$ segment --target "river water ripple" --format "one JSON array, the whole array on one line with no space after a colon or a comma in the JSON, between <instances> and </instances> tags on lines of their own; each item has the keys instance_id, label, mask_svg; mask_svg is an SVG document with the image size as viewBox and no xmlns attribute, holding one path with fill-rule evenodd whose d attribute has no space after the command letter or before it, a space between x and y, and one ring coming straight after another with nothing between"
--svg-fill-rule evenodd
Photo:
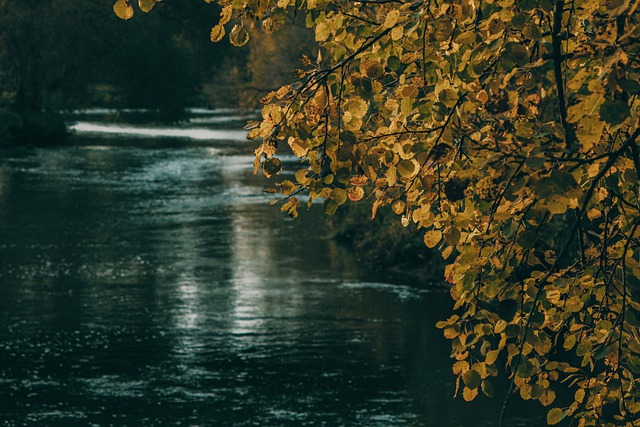
<instances>
[{"instance_id":1,"label":"river water ripple","mask_svg":"<svg viewBox=\"0 0 640 427\"><path fill-rule=\"evenodd\" d=\"M12 149L0 153L0 426L466 426L494 426L501 402L484 400L471 405L452 398L455 382L450 370L449 345L433 325L448 314L449 301L445 293L424 291L405 283L365 281L358 274L350 255L327 239L327 226L315 207L293 222L266 203L272 198L261 191L265 182L251 174L251 146L237 130L201 130L191 139L180 129L75 123L76 134L68 146ZM511 418L510 425L531 425L532 415L523 412Z\"/></svg>"}]
</instances>

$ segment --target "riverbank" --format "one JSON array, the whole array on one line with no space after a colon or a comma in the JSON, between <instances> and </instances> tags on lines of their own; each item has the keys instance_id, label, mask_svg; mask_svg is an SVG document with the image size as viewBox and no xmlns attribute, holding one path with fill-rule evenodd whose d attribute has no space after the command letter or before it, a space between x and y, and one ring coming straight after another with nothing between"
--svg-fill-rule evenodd
<instances>
[{"instance_id":1,"label":"riverbank","mask_svg":"<svg viewBox=\"0 0 640 427\"><path fill-rule=\"evenodd\" d=\"M401 225L400 218L387 208L380 208L374 220L370 219L371 205L365 201L355 204L344 205L329 220L333 239L346 251L350 253L357 259L359 272L371 280L376 279L423 288L443 287L444 261L437 251L428 249L424 244L422 234Z\"/></svg>"}]
</instances>

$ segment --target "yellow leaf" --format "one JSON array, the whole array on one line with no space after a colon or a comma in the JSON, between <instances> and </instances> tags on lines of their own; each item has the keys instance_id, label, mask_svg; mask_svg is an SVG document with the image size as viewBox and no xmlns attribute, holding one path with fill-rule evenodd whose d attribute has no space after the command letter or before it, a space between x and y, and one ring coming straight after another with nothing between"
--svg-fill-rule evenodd
<instances>
[{"instance_id":1,"label":"yellow leaf","mask_svg":"<svg viewBox=\"0 0 640 427\"><path fill-rule=\"evenodd\" d=\"M403 27L399 26L397 26L393 28L391 32L391 37L393 41L395 41L399 40L403 37L404 33L404 31Z\"/></svg>"},{"instance_id":2,"label":"yellow leaf","mask_svg":"<svg viewBox=\"0 0 640 427\"><path fill-rule=\"evenodd\" d=\"M477 388L473 389L471 389L465 386L463 390L463 396L464 400L468 402L474 400L475 398L478 394L478 390Z\"/></svg>"},{"instance_id":3,"label":"yellow leaf","mask_svg":"<svg viewBox=\"0 0 640 427\"><path fill-rule=\"evenodd\" d=\"M220 15L220 20L219 25L223 25L229 22L232 16L233 10L231 5L226 5L228 6L223 7L221 12Z\"/></svg>"},{"instance_id":4,"label":"yellow leaf","mask_svg":"<svg viewBox=\"0 0 640 427\"><path fill-rule=\"evenodd\" d=\"M384 28L391 28L395 26L400 16L400 11L396 9L388 13L383 24Z\"/></svg>"},{"instance_id":5,"label":"yellow leaf","mask_svg":"<svg viewBox=\"0 0 640 427\"><path fill-rule=\"evenodd\" d=\"M308 146L306 146L306 142L301 140L290 137L288 141L289 144L292 150L292 151L296 157L301 158L305 156L309 150Z\"/></svg>"},{"instance_id":6,"label":"yellow leaf","mask_svg":"<svg viewBox=\"0 0 640 427\"><path fill-rule=\"evenodd\" d=\"M243 25L236 24L232 29L229 35L229 39L231 43L235 46L242 46L247 43L249 39L249 35Z\"/></svg>"},{"instance_id":7,"label":"yellow leaf","mask_svg":"<svg viewBox=\"0 0 640 427\"><path fill-rule=\"evenodd\" d=\"M315 27L315 40L319 42L325 41L328 37L330 32L330 30L326 23L322 22L318 22Z\"/></svg>"},{"instance_id":8,"label":"yellow leaf","mask_svg":"<svg viewBox=\"0 0 640 427\"><path fill-rule=\"evenodd\" d=\"M586 152L591 149L600 141L605 126L604 122L593 116L586 116L580 121L576 131L576 136Z\"/></svg>"},{"instance_id":9,"label":"yellow leaf","mask_svg":"<svg viewBox=\"0 0 640 427\"><path fill-rule=\"evenodd\" d=\"M357 175L359 176L355 176L350 179L350 183L351 185L360 187L365 185L368 181L368 178L364 175Z\"/></svg>"},{"instance_id":10,"label":"yellow leaf","mask_svg":"<svg viewBox=\"0 0 640 427\"><path fill-rule=\"evenodd\" d=\"M553 408L548 412L547 417L547 422L549 425L553 425L557 424L564 419L566 415L564 411L562 409L558 408Z\"/></svg>"},{"instance_id":11,"label":"yellow leaf","mask_svg":"<svg viewBox=\"0 0 640 427\"><path fill-rule=\"evenodd\" d=\"M499 350L491 350L487 352L485 362L488 365L493 365L497 359L498 356L500 352Z\"/></svg>"},{"instance_id":12,"label":"yellow leaf","mask_svg":"<svg viewBox=\"0 0 640 427\"><path fill-rule=\"evenodd\" d=\"M424 241L426 246L430 248L433 248L441 241L442 237L442 232L439 230L433 230L426 233L425 232Z\"/></svg>"},{"instance_id":13,"label":"yellow leaf","mask_svg":"<svg viewBox=\"0 0 640 427\"><path fill-rule=\"evenodd\" d=\"M554 194L544 201L547 207L547 208L551 214L564 214L567 210L569 206L568 205L567 200L563 197L559 195Z\"/></svg>"},{"instance_id":14,"label":"yellow leaf","mask_svg":"<svg viewBox=\"0 0 640 427\"><path fill-rule=\"evenodd\" d=\"M152 10L156 3L156 0L138 0L138 4L140 9L144 12L146 13Z\"/></svg>"},{"instance_id":15,"label":"yellow leaf","mask_svg":"<svg viewBox=\"0 0 640 427\"><path fill-rule=\"evenodd\" d=\"M476 94L476 99L483 104L483 105L487 103L489 98L487 93L486 90L482 89L484 90L479 91L477 95Z\"/></svg>"},{"instance_id":16,"label":"yellow leaf","mask_svg":"<svg viewBox=\"0 0 640 427\"><path fill-rule=\"evenodd\" d=\"M221 40L224 37L225 33L225 29L223 25L218 24L213 27L211 31L210 38L212 42L217 42Z\"/></svg>"},{"instance_id":17,"label":"yellow leaf","mask_svg":"<svg viewBox=\"0 0 640 427\"><path fill-rule=\"evenodd\" d=\"M364 117L367 113L369 106L367 102L362 99L357 97L353 97L350 101L345 104L344 108L345 112L349 112L352 116L360 119Z\"/></svg>"},{"instance_id":18,"label":"yellow leaf","mask_svg":"<svg viewBox=\"0 0 640 427\"><path fill-rule=\"evenodd\" d=\"M590 219L588 220L593 220L599 218L602 214L601 210L595 208L588 211L587 212L587 217Z\"/></svg>"},{"instance_id":19,"label":"yellow leaf","mask_svg":"<svg viewBox=\"0 0 640 427\"><path fill-rule=\"evenodd\" d=\"M113 9L115 13L120 19L127 20L132 18L134 14L133 8L129 5L128 0L119 0L114 4Z\"/></svg>"},{"instance_id":20,"label":"yellow leaf","mask_svg":"<svg viewBox=\"0 0 640 427\"><path fill-rule=\"evenodd\" d=\"M453 247L451 246L449 246L443 250L441 254L444 260L447 260L452 253L453 251Z\"/></svg>"},{"instance_id":21,"label":"yellow leaf","mask_svg":"<svg viewBox=\"0 0 640 427\"><path fill-rule=\"evenodd\" d=\"M358 201L362 199L364 195L364 190L360 187L353 187L349 189L348 194L348 198L352 201Z\"/></svg>"}]
</instances>

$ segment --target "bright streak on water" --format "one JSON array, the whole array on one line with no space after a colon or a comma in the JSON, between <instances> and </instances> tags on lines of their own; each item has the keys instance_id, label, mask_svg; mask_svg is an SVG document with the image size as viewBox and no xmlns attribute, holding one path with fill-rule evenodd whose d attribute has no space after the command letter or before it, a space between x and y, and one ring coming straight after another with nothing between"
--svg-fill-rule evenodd
<instances>
[{"instance_id":1,"label":"bright streak on water","mask_svg":"<svg viewBox=\"0 0 640 427\"><path fill-rule=\"evenodd\" d=\"M148 114L153 113L153 110L141 108L116 109L106 108L89 108L85 109L77 109L68 112L75 115L104 115L127 114ZM216 109L198 108L191 108L186 111L191 114L205 115L233 114L238 110L231 108L220 108ZM259 111L255 111L256 115Z\"/></svg>"},{"instance_id":2,"label":"bright streak on water","mask_svg":"<svg viewBox=\"0 0 640 427\"><path fill-rule=\"evenodd\" d=\"M195 140L228 140L241 141L246 140L247 131L241 130L217 130L197 128L160 128L129 125L119 125L103 124L87 122L78 122L69 126L69 129L76 134L93 134L136 137L154 137L177 138L183 138Z\"/></svg>"}]
</instances>

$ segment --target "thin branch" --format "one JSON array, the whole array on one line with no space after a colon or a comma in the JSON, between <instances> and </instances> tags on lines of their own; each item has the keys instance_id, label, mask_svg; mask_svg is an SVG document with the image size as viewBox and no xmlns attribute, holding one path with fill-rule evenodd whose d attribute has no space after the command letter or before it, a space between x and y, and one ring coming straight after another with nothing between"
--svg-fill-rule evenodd
<instances>
[{"instance_id":1,"label":"thin branch","mask_svg":"<svg viewBox=\"0 0 640 427\"><path fill-rule=\"evenodd\" d=\"M552 33L552 47L554 71L554 75L557 92L560 114L561 123L565 131L565 138L566 142L569 147L573 144L573 140L567 119L567 109L564 90L564 81L562 67L563 62L562 49L562 39L561 35L565 2L564 0L556 0L553 16Z\"/></svg>"}]
</instances>

